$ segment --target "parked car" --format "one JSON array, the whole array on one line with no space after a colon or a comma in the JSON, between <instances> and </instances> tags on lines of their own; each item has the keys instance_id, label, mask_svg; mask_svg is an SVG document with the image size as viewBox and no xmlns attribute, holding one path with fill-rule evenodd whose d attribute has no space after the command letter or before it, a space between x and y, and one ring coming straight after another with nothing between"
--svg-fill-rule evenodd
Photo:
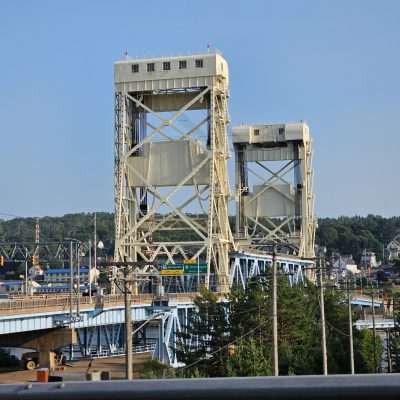
<instances>
[{"instance_id":1,"label":"parked car","mask_svg":"<svg viewBox=\"0 0 400 400\"><path fill-rule=\"evenodd\" d=\"M37 352L27 352L22 355L21 362L24 369L29 370L33 370L39 367L39 353ZM57 352L56 351L55 356L56 365L61 366L61 365L65 365L66 360L65 359L65 355L61 352Z\"/></svg>"}]
</instances>

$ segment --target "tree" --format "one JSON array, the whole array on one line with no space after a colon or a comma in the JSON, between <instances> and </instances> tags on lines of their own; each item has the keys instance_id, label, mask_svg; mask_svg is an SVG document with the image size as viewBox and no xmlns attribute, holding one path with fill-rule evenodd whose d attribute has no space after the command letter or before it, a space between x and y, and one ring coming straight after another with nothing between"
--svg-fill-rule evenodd
<instances>
[{"instance_id":1,"label":"tree","mask_svg":"<svg viewBox=\"0 0 400 400\"><path fill-rule=\"evenodd\" d=\"M272 337L270 279L269 275L262 280L251 282L247 290L239 289L232 291L228 303L219 303L216 296L212 293L205 291L196 300L197 310L191 315L189 325L181 336L181 344L177 351L178 359L186 364L184 376L192 376L196 374L203 376L250 376L272 374ZM289 286L287 276L280 276L278 280L278 323L279 369L281 375L322 374L321 325L319 291L313 284ZM348 310L343 293L332 288L327 288L325 298L326 325L329 373L350 373ZM371 331L354 331L355 372L375 372L373 337ZM376 339L376 362L378 365L383 352L381 341Z\"/></svg>"},{"instance_id":2,"label":"tree","mask_svg":"<svg viewBox=\"0 0 400 400\"><path fill-rule=\"evenodd\" d=\"M400 372L400 306L400 294L397 293L393 299L394 327L390 330L389 337L389 351L391 356L392 366L392 372Z\"/></svg>"},{"instance_id":3,"label":"tree","mask_svg":"<svg viewBox=\"0 0 400 400\"><path fill-rule=\"evenodd\" d=\"M363 330L355 332L354 337L354 348L355 368L357 373L372 373L379 370L380 362L382 358L383 350L383 345L381 340L378 335L376 339L375 349L373 344L374 340L373 334L370 330L364 329ZM376 353L376 358L374 355L374 350Z\"/></svg>"},{"instance_id":4,"label":"tree","mask_svg":"<svg viewBox=\"0 0 400 400\"><path fill-rule=\"evenodd\" d=\"M228 353L227 346L229 342L226 307L225 303L218 301L217 295L205 289L203 289L198 297L194 301L196 311L191 313L187 324L183 326L183 332L178 335L178 344L176 348L176 352L178 359L186 365L184 376L191 376L195 370L197 374L209 376L224 376L226 360Z\"/></svg>"},{"instance_id":5,"label":"tree","mask_svg":"<svg viewBox=\"0 0 400 400\"><path fill-rule=\"evenodd\" d=\"M251 338L249 339L239 339L234 347L233 353L227 358L226 369L227 376L263 376L272 374L272 363L270 357L265 352L262 346L260 346L258 338Z\"/></svg>"}]
</instances>

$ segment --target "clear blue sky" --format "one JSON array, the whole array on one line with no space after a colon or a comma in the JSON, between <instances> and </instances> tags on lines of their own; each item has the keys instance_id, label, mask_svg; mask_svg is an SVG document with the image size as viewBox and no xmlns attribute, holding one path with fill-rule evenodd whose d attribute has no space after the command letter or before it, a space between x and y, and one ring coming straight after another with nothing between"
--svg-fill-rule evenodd
<instances>
[{"instance_id":1,"label":"clear blue sky","mask_svg":"<svg viewBox=\"0 0 400 400\"><path fill-rule=\"evenodd\" d=\"M230 63L231 83L230 111L233 125L240 122L272 122L306 120L311 127L315 143L315 178L318 216L379 214L400 215L399 157L400 147L400 1L295 1L172 1L34 1L0 0L0 212L28 216L58 215L73 212L113 209L113 62L121 57L126 47L132 56L163 55L205 51L208 43L222 51Z\"/></svg>"}]
</instances>

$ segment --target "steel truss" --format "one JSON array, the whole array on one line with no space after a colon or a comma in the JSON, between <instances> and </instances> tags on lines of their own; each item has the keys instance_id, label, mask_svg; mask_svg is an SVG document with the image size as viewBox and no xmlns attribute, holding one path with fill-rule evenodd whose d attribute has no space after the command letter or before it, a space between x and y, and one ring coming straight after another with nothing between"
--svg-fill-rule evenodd
<instances>
[{"instance_id":1,"label":"steel truss","mask_svg":"<svg viewBox=\"0 0 400 400\"><path fill-rule=\"evenodd\" d=\"M115 100L115 167L114 171L115 193L115 218L116 234L115 261L135 261L139 260L177 263L190 258L200 259L208 264L208 272L205 281L205 286L210 287L210 276L214 273L217 277L218 291L225 292L229 291L228 252L233 246L233 238L229 227L228 214L229 187L227 167L228 151L227 134L228 112L227 108L228 86L226 77L217 75L207 80L205 86L189 86L176 89L150 91L137 91L121 90L121 85L116 89ZM151 163L151 157L146 158L146 150L149 154L154 143L167 143L174 144L183 142L195 147L205 155L176 184L165 187L161 187L135 166L136 158L143 157L148 169L160 167ZM182 115L193 109L206 111L206 117L184 130L177 122ZM197 202L204 211L204 216L191 214L185 210ZM199 132L202 127L207 127L207 137L202 139ZM164 111L173 112L167 118L163 113ZM192 193L187 193L188 186L193 189ZM204 170L208 171L206 181L204 177ZM165 240L166 234L173 239ZM150 104L158 104L153 109ZM150 95L153 101L147 100Z\"/></svg>"},{"instance_id":2,"label":"steel truss","mask_svg":"<svg viewBox=\"0 0 400 400\"><path fill-rule=\"evenodd\" d=\"M230 285L242 287L244 289L246 288L249 281L250 280L267 274L272 265L272 255L259 254L243 252L238 252L231 255L230 267ZM277 256L277 263L280 273L287 276L290 285L305 283L305 277L309 275L307 271L312 269L314 266L314 262L309 260L303 260L299 258L284 256Z\"/></svg>"},{"instance_id":3,"label":"steel truss","mask_svg":"<svg viewBox=\"0 0 400 400\"><path fill-rule=\"evenodd\" d=\"M73 252L72 257L74 261L77 256L77 251L86 253L89 251L87 243L72 239L74 240L69 240L53 242L0 242L0 255L5 257L5 262L24 262L26 261L31 262L34 256L39 255L41 263L46 262L50 263L55 261L62 262L69 264L71 259L70 250L72 241L73 247L72 246Z\"/></svg>"},{"instance_id":4,"label":"steel truss","mask_svg":"<svg viewBox=\"0 0 400 400\"><path fill-rule=\"evenodd\" d=\"M178 316L182 317L182 312L187 315L187 307L180 308L180 314L177 307L165 307L161 310L152 307L148 309L149 316L148 320L142 321L135 321L133 329L134 333L132 337L134 353L151 352L153 357L157 358L162 362L173 366L177 365L177 361L175 352L177 335L181 330L181 322ZM76 346L65 348L65 352L69 353L69 359L109 357L121 355L125 354L124 323L117 324L101 325L76 329L78 342ZM189 308L194 307L190 304Z\"/></svg>"},{"instance_id":5,"label":"steel truss","mask_svg":"<svg viewBox=\"0 0 400 400\"><path fill-rule=\"evenodd\" d=\"M257 145L245 143L235 143L236 181L237 198L236 232L237 239L244 239L245 247L251 249L271 252L274 246L281 245L285 248L285 253L291 247L291 253L300 257L311 258L315 257L314 248L316 223L314 215L313 171L312 164L312 138L308 140L302 140L277 143L257 143ZM268 206L264 196L271 190L287 210L287 215L281 215L274 217L265 212ZM250 179L257 182L258 191L250 192ZM291 187L295 194L291 195L283 189ZM254 215L249 214L246 210L255 209ZM281 163L276 168L276 161Z\"/></svg>"}]
</instances>

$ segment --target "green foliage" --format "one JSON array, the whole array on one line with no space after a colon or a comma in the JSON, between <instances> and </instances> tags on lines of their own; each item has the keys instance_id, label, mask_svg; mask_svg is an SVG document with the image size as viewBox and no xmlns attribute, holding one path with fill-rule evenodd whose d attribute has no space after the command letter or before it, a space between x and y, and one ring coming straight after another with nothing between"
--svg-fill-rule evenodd
<instances>
[{"instance_id":1,"label":"green foliage","mask_svg":"<svg viewBox=\"0 0 400 400\"><path fill-rule=\"evenodd\" d=\"M352 254L357 262L364 248L375 252L380 258L382 254L382 246L387 244L400 230L400 217L385 218L380 216L370 215L366 217L359 217L319 218L316 235L316 242L321 245L327 246L329 252L337 251L343 254ZM44 217L40 219L42 241L60 241L67 237L72 237L82 240L87 240L93 236L93 213L78 213L76 214L67 214L62 217ZM29 242L34 242L36 218L16 218L9 220L0 220L0 242L7 242L24 241ZM103 241L108 255L113 254L114 242L114 213L97 212L97 224L98 238ZM186 231L173 231L155 234L154 240L170 240L182 238L196 240L198 236L194 233ZM230 217L230 223L232 227L235 219ZM197 217L205 217L203 214Z\"/></svg>"},{"instance_id":2,"label":"green foliage","mask_svg":"<svg viewBox=\"0 0 400 400\"><path fill-rule=\"evenodd\" d=\"M393 300L394 325L394 327L390 331L389 340L390 346L389 344L389 349L391 357L392 365L392 372L400 372L400 306L399 308L400 302L400 294L396 293Z\"/></svg>"},{"instance_id":3,"label":"green foliage","mask_svg":"<svg viewBox=\"0 0 400 400\"><path fill-rule=\"evenodd\" d=\"M217 295L204 289L194 301L197 311L190 314L188 324L184 327L184 331L178 336L178 345L176 349L178 359L188 366L196 362L195 367L201 375L206 372L209 376L221 376L225 374L225 361L227 357L227 344L229 343L228 324L225 304L218 301ZM187 371L190 377L193 371Z\"/></svg>"},{"instance_id":4,"label":"green foliage","mask_svg":"<svg viewBox=\"0 0 400 400\"><path fill-rule=\"evenodd\" d=\"M375 350L374 347L374 339L373 332L364 328L363 330L359 331L355 331L354 336L354 342L355 344L354 348L355 368L358 373L372 373L375 371L379 371L380 361L382 357L383 351L383 345L381 340L378 335L375 340ZM376 353L376 357L374 357L374 350Z\"/></svg>"},{"instance_id":5,"label":"green foliage","mask_svg":"<svg viewBox=\"0 0 400 400\"><path fill-rule=\"evenodd\" d=\"M226 374L229 376L263 376L272 374L270 355L265 353L263 346L260 346L258 338L250 338L248 339L241 339L237 341L234 354L227 358L226 365Z\"/></svg>"},{"instance_id":6,"label":"green foliage","mask_svg":"<svg viewBox=\"0 0 400 400\"><path fill-rule=\"evenodd\" d=\"M190 316L189 321L178 341L177 355L179 360L187 365L179 372L183 376L246 376L269 375L272 371L272 324L271 315L272 303L269 277L263 282L255 282L246 290L237 290L232 292L228 304L219 302L214 294L204 291L196 300L197 311ZM322 374L321 325L319 297L319 290L313 285L291 287L286 277L278 277L278 331L279 369L281 375ZM328 370L330 374L350 372L348 312L346 300L341 292L327 288L325 296L325 306L328 358ZM374 372L375 368L373 337L371 332L353 330L356 372ZM381 340L376 338L376 363L379 364L383 350Z\"/></svg>"},{"instance_id":7,"label":"green foliage","mask_svg":"<svg viewBox=\"0 0 400 400\"><path fill-rule=\"evenodd\" d=\"M157 360L153 359L145 362L143 366L143 378L148 379L171 378L175 377L175 370L167 365L163 364Z\"/></svg>"},{"instance_id":8,"label":"green foliage","mask_svg":"<svg viewBox=\"0 0 400 400\"><path fill-rule=\"evenodd\" d=\"M94 224L93 213L78 213L76 214L67 214L61 217L46 217L40 218L40 227L41 241L48 242L60 241L66 238L74 238L85 241L93 238ZM0 220L0 242L34 242L36 218L16 218L9 220ZM113 254L114 240L114 217L112 213L102 212L98 212L96 217L97 221L97 235L98 239L103 241L108 254Z\"/></svg>"},{"instance_id":9,"label":"green foliage","mask_svg":"<svg viewBox=\"0 0 400 400\"><path fill-rule=\"evenodd\" d=\"M318 219L318 228L316 234L316 240L317 244L326 246L329 252L336 251L342 254L352 254L357 262L360 258L363 250L366 249L373 251L382 259L382 247L387 245L400 230L400 217L394 217L386 218L375 215L369 215L366 217L361 217L357 216L353 217L325 218Z\"/></svg>"}]
</instances>

